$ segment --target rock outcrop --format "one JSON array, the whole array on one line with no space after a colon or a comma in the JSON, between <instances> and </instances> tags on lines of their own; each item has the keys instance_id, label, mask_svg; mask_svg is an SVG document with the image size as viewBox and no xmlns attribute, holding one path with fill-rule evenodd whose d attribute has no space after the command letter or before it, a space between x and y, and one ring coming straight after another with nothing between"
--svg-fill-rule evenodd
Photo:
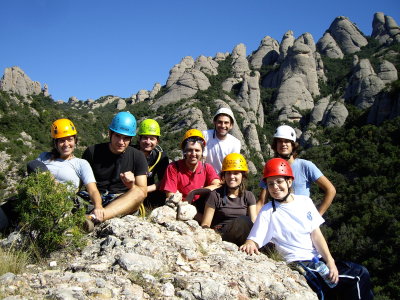
<instances>
[{"instance_id":1,"label":"rock outcrop","mask_svg":"<svg viewBox=\"0 0 400 300\"><path fill-rule=\"evenodd\" d=\"M311 291L302 275L289 269L285 263L273 261L263 254L250 256L239 251L236 245L221 241L221 237L211 229L203 229L194 220L184 221L175 221L176 214L172 208L164 206L155 210L151 215L152 222L133 216L128 216L107 221L97 228L91 244L82 249L81 253L73 255L61 254L53 257L52 267L24 273L20 275L8 273L0 277L1 286L0 291L3 296L30 298L73 299L95 298L104 299L185 299L189 300L202 299L206 300L225 299L317 299L316 295Z\"/></svg>"},{"instance_id":2,"label":"rock outcrop","mask_svg":"<svg viewBox=\"0 0 400 300\"><path fill-rule=\"evenodd\" d=\"M360 51L361 47L365 46L368 44L367 40L354 23L353 23L346 17L340 16L335 19L320 41L317 44L318 50L320 53L332 58L342 58L344 54L351 54Z\"/></svg>"},{"instance_id":3,"label":"rock outcrop","mask_svg":"<svg viewBox=\"0 0 400 300\"><path fill-rule=\"evenodd\" d=\"M392 17L385 15L380 12L375 13L372 25L373 29L371 36L377 40L378 40L379 44L384 44L388 45L392 44L396 42L400 42L400 28Z\"/></svg>"},{"instance_id":4,"label":"rock outcrop","mask_svg":"<svg viewBox=\"0 0 400 300\"><path fill-rule=\"evenodd\" d=\"M271 65L276 62L279 57L279 43L274 39L269 36L265 36L267 37L264 37L260 44L260 45L256 51L250 56L249 61L252 68L258 70L264 65Z\"/></svg>"},{"instance_id":5,"label":"rock outcrop","mask_svg":"<svg viewBox=\"0 0 400 300\"><path fill-rule=\"evenodd\" d=\"M37 95L42 92L41 85L38 81L33 81L25 74L23 70L16 66L5 69L4 74L0 81L0 90L14 93L25 97L29 95Z\"/></svg>"},{"instance_id":6,"label":"rock outcrop","mask_svg":"<svg viewBox=\"0 0 400 300\"><path fill-rule=\"evenodd\" d=\"M384 82L377 76L369 60L365 59L358 60L358 56L354 56L354 65L351 77L347 88L345 94L345 100L353 104L362 109L368 108L372 106L375 100L377 94L382 90L384 86Z\"/></svg>"}]
</instances>

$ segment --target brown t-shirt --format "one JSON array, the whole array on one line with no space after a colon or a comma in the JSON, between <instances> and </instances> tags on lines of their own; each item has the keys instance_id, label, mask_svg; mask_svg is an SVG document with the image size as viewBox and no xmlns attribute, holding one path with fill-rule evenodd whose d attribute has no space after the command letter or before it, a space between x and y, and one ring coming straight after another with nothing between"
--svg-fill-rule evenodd
<instances>
[{"instance_id":1,"label":"brown t-shirt","mask_svg":"<svg viewBox=\"0 0 400 300\"><path fill-rule=\"evenodd\" d=\"M211 226L213 228L218 225L223 227L224 226L236 218L242 216L248 215L248 207L256 204L256 199L252 192L246 190L241 197L233 198L226 196L224 191L225 187L223 186L211 192L206 202L208 206L215 209L215 211Z\"/></svg>"}]
</instances>

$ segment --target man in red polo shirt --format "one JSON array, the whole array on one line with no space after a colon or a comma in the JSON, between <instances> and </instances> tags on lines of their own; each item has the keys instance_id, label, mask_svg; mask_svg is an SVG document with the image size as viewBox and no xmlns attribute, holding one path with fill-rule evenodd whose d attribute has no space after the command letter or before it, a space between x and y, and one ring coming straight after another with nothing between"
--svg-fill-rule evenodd
<instances>
[{"instance_id":1,"label":"man in red polo shirt","mask_svg":"<svg viewBox=\"0 0 400 300\"><path fill-rule=\"evenodd\" d=\"M182 193L183 200L193 204L197 208L198 216L204 212L205 199L209 192L220 186L220 179L213 167L209 164L202 163L203 151L206 143L203 134L198 129L191 129L186 132L181 145L184 158L180 160L170 163L168 166L163 179L160 185L160 190L165 191L168 198L178 192Z\"/></svg>"}]
</instances>

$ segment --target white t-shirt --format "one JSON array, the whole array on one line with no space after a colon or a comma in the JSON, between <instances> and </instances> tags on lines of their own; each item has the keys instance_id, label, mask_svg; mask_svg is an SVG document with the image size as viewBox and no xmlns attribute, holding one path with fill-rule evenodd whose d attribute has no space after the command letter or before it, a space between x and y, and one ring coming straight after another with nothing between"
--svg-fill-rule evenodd
<instances>
[{"instance_id":1,"label":"white t-shirt","mask_svg":"<svg viewBox=\"0 0 400 300\"><path fill-rule=\"evenodd\" d=\"M270 242L274 243L277 249L287 262L303 260L310 260L319 254L314 247L311 238L311 232L319 227L324 221L310 198L306 196L298 195L293 195L294 200L288 203L281 203L275 201L276 209L273 213L272 201L263 206L256 220L248 237L248 239L252 240L257 243L260 248Z\"/></svg>"},{"instance_id":2,"label":"white t-shirt","mask_svg":"<svg viewBox=\"0 0 400 300\"><path fill-rule=\"evenodd\" d=\"M90 165L86 160L75 157L69 160L64 160L59 158L52 160L50 152L42 152L37 159L45 164L48 169L58 182L66 183L67 182L72 182L75 187L79 189L80 181L85 185L92 182L96 182L92 169Z\"/></svg>"},{"instance_id":3,"label":"white t-shirt","mask_svg":"<svg viewBox=\"0 0 400 300\"><path fill-rule=\"evenodd\" d=\"M224 140L217 139L216 134L214 138L214 129L209 129L211 130L202 131L206 141L206 145L205 150L203 154L206 158L205 162L211 164L214 168L218 175L221 171L222 167L222 162L226 155L233 153L240 153L241 147L241 142L236 138L229 133Z\"/></svg>"}]
</instances>

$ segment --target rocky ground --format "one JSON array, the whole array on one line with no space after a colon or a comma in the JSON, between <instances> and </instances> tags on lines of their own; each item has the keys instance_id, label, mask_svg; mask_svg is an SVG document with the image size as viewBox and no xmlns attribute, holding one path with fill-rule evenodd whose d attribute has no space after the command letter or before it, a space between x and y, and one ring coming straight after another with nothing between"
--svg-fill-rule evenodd
<instances>
[{"instance_id":1,"label":"rocky ground","mask_svg":"<svg viewBox=\"0 0 400 300\"><path fill-rule=\"evenodd\" d=\"M222 241L219 235L210 229L203 229L193 220L177 221L175 209L165 206L153 211L149 219L132 216L110 220L98 226L94 232L89 235L87 246L74 254L62 252L54 253L50 259L41 265L29 265L23 274L7 273L0 277L0 298L9 299L173 299L317 299L301 275L289 269L285 263L273 261L264 255L249 256L239 251L236 245Z\"/></svg>"}]
</instances>

